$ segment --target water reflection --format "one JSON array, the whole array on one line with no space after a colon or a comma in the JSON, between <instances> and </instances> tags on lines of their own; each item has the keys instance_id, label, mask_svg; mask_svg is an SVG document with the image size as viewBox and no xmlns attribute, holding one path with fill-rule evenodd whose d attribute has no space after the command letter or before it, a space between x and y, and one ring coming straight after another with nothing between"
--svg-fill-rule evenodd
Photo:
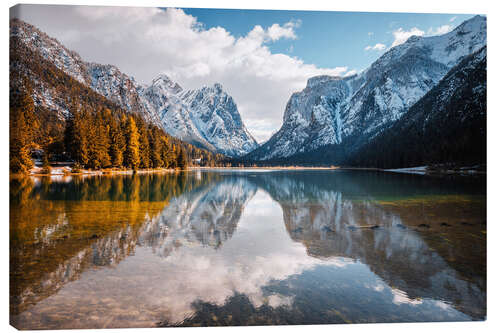
<instances>
[{"instance_id":1,"label":"water reflection","mask_svg":"<svg viewBox=\"0 0 500 333\"><path fill-rule=\"evenodd\" d=\"M229 325L462 320L483 319L485 315L485 193L483 180L454 180L360 172L316 172L254 173L205 172L125 177L95 177L53 182L46 181L14 180L11 184L11 309L13 325L20 328L63 328L144 327L160 325Z\"/></svg>"}]
</instances>

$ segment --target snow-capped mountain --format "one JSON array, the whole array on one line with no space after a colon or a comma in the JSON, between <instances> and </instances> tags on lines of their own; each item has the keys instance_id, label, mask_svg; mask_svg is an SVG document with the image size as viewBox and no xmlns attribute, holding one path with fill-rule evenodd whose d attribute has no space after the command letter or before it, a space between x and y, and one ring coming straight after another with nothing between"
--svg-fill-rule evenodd
<instances>
[{"instance_id":1,"label":"snow-capped mountain","mask_svg":"<svg viewBox=\"0 0 500 333\"><path fill-rule=\"evenodd\" d=\"M232 97L225 92L221 84L216 83L212 86L206 86L199 89L185 91L180 96L192 111L192 118L199 131L207 141L217 148L221 152L230 156L239 156L247 153L258 147L258 144L246 128L238 111L237 106Z\"/></svg>"},{"instance_id":2,"label":"snow-capped mountain","mask_svg":"<svg viewBox=\"0 0 500 333\"><path fill-rule=\"evenodd\" d=\"M148 120L164 128L166 132L185 141L213 151L231 156L240 156L257 148L258 144L248 131L242 121L235 102L222 88L219 84L195 90L184 91L177 83L173 82L165 75L158 75L149 87L142 87L133 78L122 72L115 66L86 62L75 52L69 50L58 41L33 26L18 19L12 19L10 23L10 39L22 43L71 77L128 111L140 113ZM58 103L59 97L46 86L35 91L35 101L63 115L68 111L68 103Z\"/></svg>"},{"instance_id":3,"label":"snow-capped mountain","mask_svg":"<svg viewBox=\"0 0 500 333\"><path fill-rule=\"evenodd\" d=\"M205 147L213 151L215 147L205 140L199 132L192 119L191 111L178 94L184 90L181 87L172 81L165 75L159 75L154 79L149 87L139 89L142 102L148 110L153 110L158 116L161 122L161 126L170 134L184 141L200 146Z\"/></svg>"},{"instance_id":4,"label":"snow-capped mountain","mask_svg":"<svg viewBox=\"0 0 500 333\"><path fill-rule=\"evenodd\" d=\"M349 159L347 164L385 168L394 168L452 162L467 165L473 165L486 162L486 46L466 57L458 64L451 69L441 81L416 103L397 121L366 144Z\"/></svg>"},{"instance_id":5,"label":"snow-capped mountain","mask_svg":"<svg viewBox=\"0 0 500 333\"><path fill-rule=\"evenodd\" d=\"M16 41L23 43L32 50L39 53L42 57L49 61L61 70L83 84L125 109L130 111L139 112L149 120L158 123L158 117L143 106L137 91L137 84L133 78L121 72L116 66L110 65L103 65L84 61L79 54L66 48L63 44L33 26L18 19L12 19L10 25L10 38L16 37ZM38 99L42 104L55 98L50 92L45 92ZM58 106L58 111L64 113L62 106ZM54 107L54 103L47 103L47 105Z\"/></svg>"},{"instance_id":6,"label":"snow-capped mountain","mask_svg":"<svg viewBox=\"0 0 500 333\"><path fill-rule=\"evenodd\" d=\"M295 154L312 151L327 145L340 145L347 141L350 149L358 148L383 129L400 118L415 103L439 82L453 66L466 56L478 50L486 45L486 17L476 16L444 35L429 37L411 37L403 44L391 48L368 68L360 74L343 78L327 76L320 76L309 79L305 89L292 95L286 107L282 128L263 145L247 156L249 159L264 160L289 157Z\"/></svg>"},{"instance_id":7,"label":"snow-capped mountain","mask_svg":"<svg viewBox=\"0 0 500 333\"><path fill-rule=\"evenodd\" d=\"M183 140L229 156L241 156L255 149L258 145L243 123L235 102L223 89L221 85L217 83L212 86L193 90L183 90L181 86L174 82L166 74L161 74L153 80L151 86L141 89L141 98L148 109L156 111L160 118L163 128L170 134Z\"/></svg>"}]
</instances>

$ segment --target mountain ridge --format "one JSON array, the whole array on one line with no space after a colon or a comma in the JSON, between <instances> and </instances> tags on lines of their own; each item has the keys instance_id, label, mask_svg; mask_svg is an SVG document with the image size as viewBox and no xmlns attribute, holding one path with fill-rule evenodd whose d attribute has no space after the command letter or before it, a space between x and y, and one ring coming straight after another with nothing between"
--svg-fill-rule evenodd
<instances>
[{"instance_id":1,"label":"mountain ridge","mask_svg":"<svg viewBox=\"0 0 500 333\"><path fill-rule=\"evenodd\" d=\"M367 142L390 124L397 120L445 76L448 71L464 57L486 45L486 17L475 16L448 33L438 36L409 38L406 42L390 49L379 58L368 68L359 74L343 78L323 76L310 78L306 87L302 91L292 94L285 109L282 128L266 142L254 151L244 157L248 160L259 161L285 160L297 154L305 153L330 145L338 146L340 150L348 150L347 143L356 149Z\"/></svg>"},{"instance_id":2,"label":"mountain ridge","mask_svg":"<svg viewBox=\"0 0 500 333\"><path fill-rule=\"evenodd\" d=\"M177 107L176 104L187 104L176 95L182 91L182 87L173 81L171 87L165 86L152 88L154 80L150 86L142 86L137 83L134 78L120 71L117 66L84 61L78 53L67 48L56 39L43 32L34 26L19 19L15 18L10 20L10 38L14 37L31 49L40 53L42 57L54 64L57 68L116 104L129 111L138 113L154 124L160 126L173 136L214 152L234 156L245 154L257 147L257 143L243 124L235 103L226 92L220 91L220 98L227 98L232 101L227 105L232 108L225 113L230 119L223 119L224 128L216 128L211 123L212 129L218 133L205 133L204 128L195 125L192 121L198 119L203 115L198 115L199 110L185 106ZM49 90L39 96L39 101L50 108L55 108L59 115L67 114L68 110L63 107L52 102L54 98ZM182 133L172 125L176 123L185 123L186 133ZM155 104L154 91L147 95L148 88L156 91L156 97L163 99L162 103ZM199 106L206 109L211 107L209 102ZM224 110L211 110L220 116ZM170 98L174 101L173 105L165 105ZM160 73L155 79L169 77ZM165 118L166 114L174 116L173 119ZM168 113L168 107L177 111Z\"/></svg>"}]
</instances>

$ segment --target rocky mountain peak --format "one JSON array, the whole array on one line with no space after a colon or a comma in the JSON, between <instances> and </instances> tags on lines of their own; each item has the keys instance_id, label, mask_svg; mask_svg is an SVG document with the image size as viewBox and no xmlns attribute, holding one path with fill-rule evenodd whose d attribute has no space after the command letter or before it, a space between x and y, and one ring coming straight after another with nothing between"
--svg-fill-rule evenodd
<instances>
[{"instance_id":1,"label":"rocky mountain peak","mask_svg":"<svg viewBox=\"0 0 500 333\"><path fill-rule=\"evenodd\" d=\"M154 78L152 82L152 86L159 88L159 89L167 91L172 94L176 94L182 91L183 89L179 84L170 79L170 78L167 74L161 73Z\"/></svg>"},{"instance_id":2,"label":"rocky mountain peak","mask_svg":"<svg viewBox=\"0 0 500 333\"><path fill-rule=\"evenodd\" d=\"M386 52L369 67L358 75L341 78L324 75L310 78L305 89L291 96L285 110L282 128L259 148L246 157L250 159L265 160L287 158L293 155L313 151L325 146L346 145L345 149L340 149L344 154L361 146L402 117L409 108L440 82L450 69L467 56L486 45L486 18L482 16L475 16L448 33L430 37L411 37L404 43L391 48Z\"/></svg>"}]
</instances>

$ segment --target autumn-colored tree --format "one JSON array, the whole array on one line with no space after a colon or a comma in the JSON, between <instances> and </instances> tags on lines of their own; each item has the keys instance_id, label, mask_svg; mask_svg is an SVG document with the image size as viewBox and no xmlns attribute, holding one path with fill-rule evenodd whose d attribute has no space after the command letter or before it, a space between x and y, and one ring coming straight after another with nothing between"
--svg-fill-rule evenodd
<instances>
[{"instance_id":1,"label":"autumn-colored tree","mask_svg":"<svg viewBox=\"0 0 500 333\"><path fill-rule=\"evenodd\" d=\"M85 110L80 111L74 103L71 108L66 122L65 137L65 144L66 150L74 161L78 163L83 167L87 167L89 163L89 138L88 125L91 123Z\"/></svg>"},{"instance_id":2,"label":"autumn-colored tree","mask_svg":"<svg viewBox=\"0 0 500 333\"><path fill-rule=\"evenodd\" d=\"M111 166L111 160L109 154L110 145L109 132L109 127L106 125L102 115L99 112L94 118L92 126L89 126L89 132L90 136L89 145L89 166L94 169L98 169L105 168Z\"/></svg>"},{"instance_id":3,"label":"autumn-colored tree","mask_svg":"<svg viewBox=\"0 0 500 333\"><path fill-rule=\"evenodd\" d=\"M176 149L176 145L174 145L170 146L168 138L164 137L162 137L162 146L161 150L162 152L161 154L166 168L174 169L177 168L177 161L176 156L177 158Z\"/></svg>"},{"instance_id":4,"label":"autumn-colored tree","mask_svg":"<svg viewBox=\"0 0 500 333\"><path fill-rule=\"evenodd\" d=\"M176 157L177 164L177 168L183 170L187 169L188 163L186 152L182 146L180 146L177 152L177 159Z\"/></svg>"},{"instance_id":5,"label":"autumn-colored tree","mask_svg":"<svg viewBox=\"0 0 500 333\"><path fill-rule=\"evenodd\" d=\"M137 124L137 126L139 134L139 146L140 164L140 168L146 168L146 169L150 167L150 150L149 152L150 147L147 127L142 119L138 119Z\"/></svg>"},{"instance_id":6,"label":"autumn-colored tree","mask_svg":"<svg viewBox=\"0 0 500 333\"><path fill-rule=\"evenodd\" d=\"M125 139L121 128L118 120L114 118L110 120L110 128L109 132L110 138L110 150L109 154L111 159L112 167L122 167L124 159L124 154L126 147Z\"/></svg>"},{"instance_id":7,"label":"autumn-colored tree","mask_svg":"<svg viewBox=\"0 0 500 333\"><path fill-rule=\"evenodd\" d=\"M156 127L152 127L148 132L150 148L150 157L151 165L153 168L157 168L164 167L164 162L162 158L161 151L162 144L161 141L161 133Z\"/></svg>"},{"instance_id":8,"label":"autumn-colored tree","mask_svg":"<svg viewBox=\"0 0 500 333\"><path fill-rule=\"evenodd\" d=\"M139 168L140 164L140 156L139 151L140 147L139 138L139 133L136 126L136 123L132 116L129 116L127 119L125 128L126 148L124 158L124 165L135 170Z\"/></svg>"},{"instance_id":9,"label":"autumn-colored tree","mask_svg":"<svg viewBox=\"0 0 500 333\"><path fill-rule=\"evenodd\" d=\"M10 131L9 135L10 145L9 149L10 155L10 170L14 173L26 173L34 166L30 156L30 147L32 143L33 134L33 130L36 125L36 122L34 112L34 104L29 91L23 90L17 93L11 94L11 104L9 109L10 123Z\"/></svg>"}]
</instances>

